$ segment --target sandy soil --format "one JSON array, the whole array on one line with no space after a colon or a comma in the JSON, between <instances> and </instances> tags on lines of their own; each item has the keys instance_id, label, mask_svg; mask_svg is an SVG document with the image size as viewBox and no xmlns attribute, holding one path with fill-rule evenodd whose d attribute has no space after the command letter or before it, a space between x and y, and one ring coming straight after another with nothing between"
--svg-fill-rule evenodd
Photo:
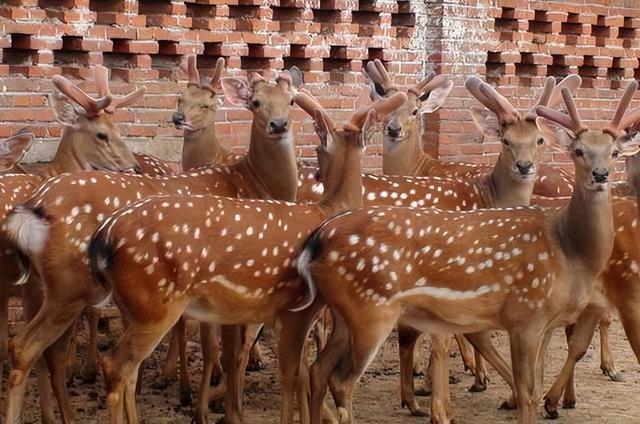
<instances>
[{"instance_id":1,"label":"sandy soil","mask_svg":"<svg viewBox=\"0 0 640 424\"><path fill-rule=\"evenodd\" d=\"M624 382L613 382L601 374L597 335L577 370L577 386L578 402L577 409L560 411L561 416L557 423L582 423L591 422L619 424L640 422L640 396L638 392L640 380L640 370L618 322L611 326L614 353L617 367L624 377ZM428 418L411 417L406 409L400 409L397 342L393 335L383 346L376 359L362 379L356 392L355 415L359 423L428 423ZM495 372L490 370L491 384L485 393L471 393L466 390L473 383L473 376L464 372L457 354L453 354L451 375L462 380L451 387L457 423L507 423L516 421L515 413L498 410L497 406L509 395L508 391ZM165 391L150 389L150 383L156 378L167 348L166 340L146 363L143 393L137 400L144 423L191 423L191 408L179 406L177 384L173 384ZM245 400L245 422L252 424L278 423L279 388L276 370L276 361L269 335L266 331L262 344L268 359L265 371L248 373ZM83 385L76 379L70 387L77 423L106 423L103 383L101 379L94 385ZM563 332L558 330L555 334L548 353L545 386L548 387L564 361L566 350ZM35 378L31 377L28 391L25 423L39 423L35 385ZM196 387L201 368L199 348L197 342L189 342L189 353L192 387ZM506 355L508 342L502 335L496 335L495 340ZM210 423L223 415L211 411ZM428 407L428 398L420 398L421 404ZM0 411L4 409L4 398L0 396Z\"/></svg>"}]
</instances>

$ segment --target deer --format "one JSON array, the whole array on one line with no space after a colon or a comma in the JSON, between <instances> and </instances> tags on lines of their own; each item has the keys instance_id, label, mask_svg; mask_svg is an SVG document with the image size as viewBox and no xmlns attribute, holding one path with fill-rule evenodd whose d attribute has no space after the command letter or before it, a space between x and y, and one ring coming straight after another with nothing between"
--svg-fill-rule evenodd
<instances>
[{"instance_id":1,"label":"deer","mask_svg":"<svg viewBox=\"0 0 640 424\"><path fill-rule=\"evenodd\" d=\"M491 169L491 165L484 165L442 161L432 157L425 152L422 146L422 113L431 113L438 109L453 87L453 82L442 78L438 89L425 93L422 82L406 91L410 101L385 120L383 132L383 173L389 175L419 175L467 178L488 173ZM548 197L569 196L571 192L573 177L562 169L544 164L540 164L534 188L534 194ZM375 85L376 96L385 96L397 92L400 88L395 84L380 60L377 59L366 64L367 76Z\"/></svg>"},{"instance_id":2,"label":"deer","mask_svg":"<svg viewBox=\"0 0 640 424\"><path fill-rule=\"evenodd\" d=\"M124 172L137 171L138 165L122 139L113 119L114 107L124 107L138 100L144 92L144 88L138 89L123 97L105 96L94 98L90 96L77 86L62 76L54 76L52 80L55 90L50 97L50 102L58 121L65 125L58 149L53 159L34 174L29 174L17 162L21 157L7 155L2 158L13 161L12 173L0 176L0 197L5 208L0 212L0 222L4 219L11 208L25 200L48 178L67 172L75 172L88 169L101 169ZM19 266L15 254L10 251L8 240L0 238L3 252L9 252L0 258L0 268L4 270L12 269L16 272L4 274L2 280L2 297L7 300L14 282L29 283L21 290L24 297L24 312L28 318L35 313L33 305L38 305L41 300L37 281L33 275L30 279ZM53 352L49 351L46 356L52 375L52 381L62 414L65 419L70 415L68 402L61 392L66 392L64 370L58 366L59 362ZM43 421L53 421L53 410L47 397L46 371L38 364L38 376ZM2 319L0 335L2 347L6 344L7 303L4 299L0 304ZM108 79L108 70L100 65L93 68L96 83L106 76ZM4 346L0 351L0 368L6 356ZM76 110L74 103L83 109Z\"/></svg>"},{"instance_id":3,"label":"deer","mask_svg":"<svg viewBox=\"0 0 640 424\"><path fill-rule=\"evenodd\" d=\"M604 129L590 129L583 124L568 87L561 90L568 115L543 106L536 106L536 122L542 132L556 134L552 142L569 150L574 164L576 177L570 202L558 211L523 207L464 212L384 207L367 207L329 219L308 238L297 261L298 272L307 284L307 305L313 304L317 296L330 306L334 319L334 329L325 348L311 368L311 418L316 424L329 379L340 383L350 399L355 385L398 320L429 331L434 339L434 389L446 390L448 332L479 333L500 328L508 333L513 367L513 386L520 424L536 422L541 376L540 361L545 352L551 329L574 322L587 305L598 276L605 268L613 249L614 231L609 176L619 158L640 152L638 140L624 140L624 122L640 118L635 113L624 115L638 83L633 82L619 103L609 124ZM432 421L450 422L451 407L450 398L432 406ZM387 229L400 227L400 237L389 238ZM354 419L350 401L344 413L349 420ZM550 123L558 124L563 130L554 133Z\"/></svg>"},{"instance_id":4,"label":"deer","mask_svg":"<svg viewBox=\"0 0 640 424\"><path fill-rule=\"evenodd\" d=\"M360 160L368 132L372 130L375 117L388 113L407 99L402 92L370 107L355 112L348 123L339 128L314 98L300 90L293 100L313 117L321 145L317 148L321 179L326 186L322 199L316 206L282 202L229 199L211 196L195 197L175 196L159 197L131 205L108 218L94 236L89 249L90 262L95 279L112 290L113 296L128 319L128 325L114 353L104 359L103 369L108 383L107 401L110 422L120 422L125 403L129 420L136 414L130 407L131 381L141 360L150 353L177 318L186 312L200 320L223 324L271 323L276 327L279 353L286 346L297 345L292 356L279 355L281 381L283 386L282 423L293 423L293 403L297 370L304 341L297 330L303 320L305 328L316 312L301 320L289 309L300 300L302 285L298 283L292 262L302 238L329 216L360 205L362 201ZM145 293L126 290L124 284L140 266L146 267L151 263L158 271L146 277L142 283ZM167 244L176 253L190 245L187 272L172 270L171 260L165 254ZM124 233L133 227L139 228L143 210L154 221L144 232L152 237L133 238L128 244ZM149 310L138 315L137 303L140 295L150 296ZM173 233L173 227L191 227L201 219L204 225L193 227L194 234ZM188 209L189 215L168 210L163 205L174 207L177 203ZM135 263L133 256L147 253L151 262ZM206 422L206 405L196 415L196 422ZM134 356L127 357L126 352L134 342L136 346ZM241 422L241 416L226 416L227 422ZM165 303L164 311L156 311L152 304ZM303 396L299 401L302 410L306 400ZM143 340L139 338L141 331L147 335ZM162 219L157 219L157 213L162 213ZM159 279L165 280L159 287Z\"/></svg>"},{"instance_id":5,"label":"deer","mask_svg":"<svg viewBox=\"0 0 640 424\"><path fill-rule=\"evenodd\" d=\"M25 377L35 360L48 345L66 351L66 342L56 340L68 330L81 311L88 306L98 305L104 298L104 292L96 288L92 281L86 258L86 249L91 236L101 222L110 214L119 208L147 196L163 194L215 194L223 196L294 200L297 186L297 171L291 129L290 109L295 90L288 72L282 72L276 80L267 80L257 75L222 78L221 83L227 99L252 111L254 115L248 152L241 160L229 165L211 165L182 175L157 177L106 173L97 171L61 176L51 179L24 203L14 209L2 226L2 231L37 271L48 295L35 317L17 332L10 345L13 368L10 374L8 402L6 416L11 423L19 416L24 393ZM77 187L88 187L88 190L73 190Z\"/></svg>"}]
</instances>

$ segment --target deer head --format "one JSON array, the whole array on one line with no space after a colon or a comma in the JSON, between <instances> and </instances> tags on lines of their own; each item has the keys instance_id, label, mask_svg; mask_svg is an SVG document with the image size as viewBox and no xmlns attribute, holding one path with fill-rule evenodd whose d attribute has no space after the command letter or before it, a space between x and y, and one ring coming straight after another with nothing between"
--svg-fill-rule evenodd
<instances>
[{"instance_id":1,"label":"deer head","mask_svg":"<svg viewBox=\"0 0 640 424\"><path fill-rule=\"evenodd\" d=\"M419 139L422 131L422 115L434 112L440 108L453 87L453 82L445 75L430 74L415 85L407 90L407 101L400 107L386 117L383 124L383 148L386 153L392 153L396 149L401 148L402 144L415 137ZM383 64L377 59L367 64L365 75L372 81L374 88L372 94L375 99L386 97L398 91L398 87L393 82Z\"/></svg>"},{"instance_id":2,"label":"deer head","mask_svg":"<svg viewBox=\"0 0 640 424\"><path fill-rule=\"evenodd\" d=\"M126 171L137 169L138 165L133 155L123 140L117 127L114 122L114 112L116 107L123 107L137 100L143 93L145 89L139 89L123 97L113 97L108 90L109 71L98 64L95 68L95 79L101 98L92 98L77 86L62 76L54 76L52 81L57 90L49 97L55 114L59 122L66 126L60 146L51 166L61 168L55 173L66 172L76 169L94 170ZM79 105L81 109L74 108L73 103Z\"/></svg>"},{"instance_id":3,"label":"deer head","mask_svg":"<svg viewBox=\"0 0 640 424\"><path fill-rule=\"evenodd\" d=\"M557 111L544 106L537 106L535 110L538 116L536 122L542 133L557 146L568 149L575 165L576 182L582 182L582 189L589 191L606 191L609 187L609 175L615 168L615 164L619 158L635 155L640 149L640 140L636 137L629 137L625 130L640 119L640 108L625 114L639 84L633 80L626 88L623 95L618 104L611 122L602 129L596 130L587 128L580 117L569 89L565 87L561 92L568 114ZM559 125L559 129L549 125L549 121Z\"/></svg>"},{"instance_id":4,"label":"deer head","mask_svg":"<svg viewBox=\"0 0 640 424\"><path fill-rule=\"evenodd\" d=\"M203 84L196 66L196 55L189 55L187 58L187 65L186 69L188 77L187 91L179 98L177 111L172 116L172 121L175 126L190 131L197 131L211 128L215 120L216 112L223 99L219 96L217 91L219 82L225 66L225 62L222 57L217 60L216 65L212 79L208 84Z\"/></svg>"},{"instance_id":5,"label":"deer head","mask_svg":"<svg viewBox=\"0 0 640 424\"><path fill-rule=\"evenodd\" d=\"M535 108L539 106L557 107L562 101L560 93L566 87L571 93L578 88L582 79L576 75L569 75L556 85L554 77L547 78L543 89L534 107L528 111L521 113L514 108L509 101L497 92L493 87L476 77L469 77L464 85L469 91L487 109L472 107L471 112L474 122L484 136L500 140L503 146L497 165L510 172L511 177L515 180L534 180L536 173L536 167L539 162L541 149L545 143L543 135L538 129L536 122Z\"/></svg>"},{"instance_id":6,"label":"deer head","mask_svg":"<svg viewBox=\"0 0 640 424\"><path fill-rule=\"evenodd\" d=\"M408 97L403 93L396 93L387 98L378 101L353 113L350 121L341 127L336 125L319 103L306 90L300 89L294 97L295 102L314 119L314 128L321 142L316 149L319 170L316 178L324 184L323 201L330 199L334 201L339 197L342 205L351 208L362 203L361 158L367 143L376 131L378 122L403 105ZM357 181L350 181L354 175ZM353 188L353 190L345 189L345 187ZM353 172L355 168L359 172Z\"/></svg>"},{"instance_id":7,"label":"deer head","mask_svg":"<svg viewBox=\"0 0 640 424\"><path fill-rule=\"evenodd\" d=\"M34 135L26 128L20 130L14 135L0 142L0 172L5 172L11 169L15 164L21 160L24 155L29 149L33 143Z\"/></svg>"},{"instance_id":8,"label":"deer head","mask_svg":"<svg viewBox=\"0 0 640 424\"><path fill-rule=\"evenodd\" d=\"M295 88L291 74L287 71L282 71L274 81L270 81L257 74L252 74L249 79L245 77L227 77L222 79L222 85L226 98L234 105L244 107L252 111L254 115L253 122L253 129L266 138L278 140L289 134L291 123L290 111L295 93Z\"/></svg>"}]
</instances>

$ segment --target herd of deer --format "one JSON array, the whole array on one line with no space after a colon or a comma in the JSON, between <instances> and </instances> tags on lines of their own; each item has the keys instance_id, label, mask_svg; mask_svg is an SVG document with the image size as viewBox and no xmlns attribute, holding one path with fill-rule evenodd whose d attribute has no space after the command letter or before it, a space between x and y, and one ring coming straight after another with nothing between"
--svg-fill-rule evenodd
<instances>
[{"instance_id":1,"label":"herd of deer","mask_svg":"<svg viewBox=\"0 0 640 424\"><path fill-rule=\"evenodd\" d=\"M96 99L60 75L53 78L52 108L65 128L56 156L36 174L28 174L18 163L34 138L24 130L0 143L0 357L0 378L4 360L11 359L5 407L6 423L20 423L28 372L36 366L42 422L54 422L53 404L48 393L49 375L63 423L73 421L66 385L67 363L77 320L84 312L91 324L90 348L82 377L94 382L97 372L97 308L113 300L123 315L124 331L114 349L102 359L110 423L139 423L135 399L140 364L174 327L171 351L180 353L181 403L191 402L185 347L185 319L200 321L204 368L193 415L197 424L206 422L211 397L225 396L225 421L241 423L244 373L252 353L260 361L254 340L264 324L274 327L282 388L281 423L293 423L296 409L301 423L354 422L352 403L354 386L396 324L399 332L402 404L414 415L427 415L414 400L413 358L416 341L424 331L433 341L426 382L431 393L430 422L451 423L453 412L448 385L449 334L455 333L465 364L475 375L474 391L486 389L485 359L495 368L513 392L503 406L518 410L519 423L535 423L542 390L543 360L552 329L565 325L569 351L562 372L545 397L546 414L554 418L562 395L564 407L575 407L573 371L600 323L603 372L617 379L608 344L609 316L617 309L631 346L640 361L640 231L635 193L640 193L640 140L634 127L640 120L640 109L628 110L638 84L630 81L607 126L598 130L585 126L571 97L582 81L574 74L557 83L549 77L532 109L518 112L504 96L474 76L464 86L483 107L471 107L472 119L484 136L501 140L503 149L493 167L449 162L432 159L422 150L423 114L434 112L445 102L453 84L445 75L430 75L406 91L395 85L380 61L367 63L360 107L347 122L338 125L304 87L301 74L295 67L270 79L257 75L223 78L224 61L219 59L212 80L205 85L197 72L195 55L187 58L188 85L171 120L184 131L181 171L151 156L131 154L114 123L114 109L132 104L144 95L143 88L120 98L110 93L108 69L95 66ZM215 116L222 99L220 85L228 102L254 113L247 155L234 156L217 142ZM311 116L318 138L318 168L298 167L291 116L295 104ZM382 132L384 176L361 172L364 148ZM539 162L546 146L571 152L575 175ZM8 343L8 298L21 295L26 322ZM510 339L511 363L502 358L491 342L491 330L506 330ZM618 158L627 157L628 186L609 181ZM304 350L314 322L318 356L309 368ZM337 415L323 402L329 386L337 407ZM331 318L327 327L316 325L328 310ZM167 375L176 372L169 361Z\"/></svg>"}]
</instances>

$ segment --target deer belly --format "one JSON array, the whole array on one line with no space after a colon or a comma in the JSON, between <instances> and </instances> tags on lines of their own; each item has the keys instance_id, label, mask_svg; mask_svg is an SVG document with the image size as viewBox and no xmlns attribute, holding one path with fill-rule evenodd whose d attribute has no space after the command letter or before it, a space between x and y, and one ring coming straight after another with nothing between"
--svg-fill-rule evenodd
<instances>
[{"instance_id":1,"label":"deer belly","mask_svg":"<svg viewBox=\"0 0 640 424\"><path fill-rule=\"evenodd\" d=\"M407 325L424 332L431 333L441 333L445 332L462 333L470 333L482 331L488 329L496 329L500 327L491 317L485 315L473 307L465 307L461 308L450 305L447 308L440 305L429 308L419 307L411 307L406 309L398 321L404 325Z\"/></svg>"}]
</instances>

